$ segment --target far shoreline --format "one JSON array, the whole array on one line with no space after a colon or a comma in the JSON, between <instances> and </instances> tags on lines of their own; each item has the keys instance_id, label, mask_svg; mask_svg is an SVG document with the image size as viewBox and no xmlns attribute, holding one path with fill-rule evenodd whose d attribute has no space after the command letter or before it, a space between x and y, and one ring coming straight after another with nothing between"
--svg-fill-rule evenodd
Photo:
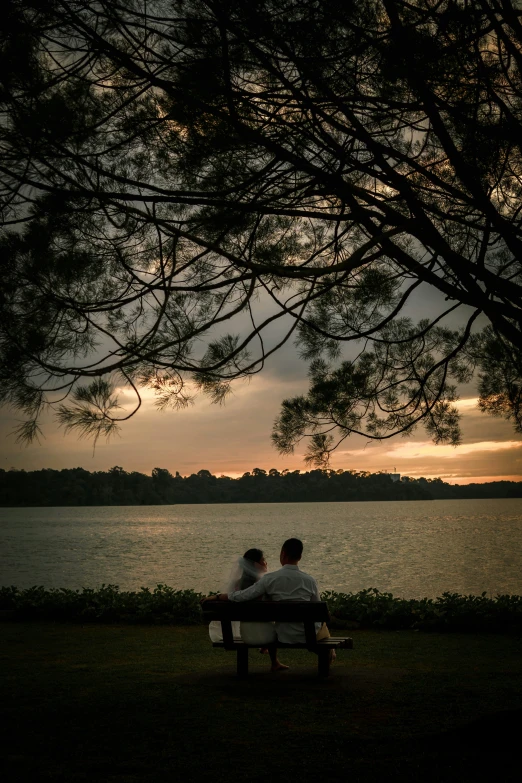
<instances>
[{"instance_id":1,"label":"far shoreline","mask_svg":"<svg viewBox=\"0 0 522 783\"><path fill-rule=\"evenodd\" d=\"M0 505L1 509L44 508L127 508L154 507L185 506L205 505L212 506L264 505L271 506L275 505L322 504L384 503L383 504L403 502L411 503L418 502L434 502L488 500L522 500L522 494L518 496L510 496L500 497L496 495L476 497L454 498L406 498L384 499L373 499L369 498L349 500L301 500L271 501L230 501L198 502L199 501L172 503L160 503L126 504L122 503L104 504L64 504L42 505Z\"/></svg>"}]
</instances>

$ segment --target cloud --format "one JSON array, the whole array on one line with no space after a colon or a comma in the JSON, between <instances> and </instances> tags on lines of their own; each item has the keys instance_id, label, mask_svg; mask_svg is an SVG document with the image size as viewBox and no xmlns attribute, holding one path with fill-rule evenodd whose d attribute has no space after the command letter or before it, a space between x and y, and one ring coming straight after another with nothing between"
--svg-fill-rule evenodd
<instances>
[{"instance_id":1,"label":"cloud","mask_svg":"<svg viewBox=\"0 0 522 783\"><path fill-rule=\"evenodd\" d=\"M472 398L466 398L458 400L455 404L461 414L469 412L480 412L478 408L478 400L477 396Z\"/></svg>"},{"instance_id":2,"label":"cloud","mask_svg":"<svg viewBox=\"0 0 522 783\"><path fill-rule=\"evenodd\" d=\"M399 459L424 458L430 456L452 460L456 459L460 459L465 455L477 453L500 451L506 449L522 449L522 442L518 441L484 441L465 444L455 447L448 445L437 445L430 441L417 442L400 445L389 450L385 455Z\"/></svg>"},{"instance_id":3,"label":"cloud","mask_svg":"<svg viewBox=\"0 0 522 783\"><path fill-rule=\"evenodd\" d=\"M458 447L436 445L430 441L417 441L411 440L406 443L402 442L395 444L389 441L385 443L371 445L364 449L345 450L335 457L342 464L351 461L358 470L396 472L416 478L423 476L427 478L440 477L452 483L469 483L475 481L514 480L522 480L522 441L508 440L484 441L464 444Z\"/></svg>"}]
</instances>

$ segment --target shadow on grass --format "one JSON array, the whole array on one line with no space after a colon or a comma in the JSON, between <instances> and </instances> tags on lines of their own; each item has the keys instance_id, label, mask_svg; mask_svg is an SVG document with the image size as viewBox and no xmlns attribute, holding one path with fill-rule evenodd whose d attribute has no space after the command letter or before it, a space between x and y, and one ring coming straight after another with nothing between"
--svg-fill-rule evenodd
<instances>
[{"instance_id":1,"label":"shadow on grass","mask_svg":"<svg viewBox=\"0 0 522 783\"><path fill-rule=\"evenodd\" d=\"M259 699L271 699L275 697L282 697L286 694L293 695L298 690L306 689L306 693L326 693L339 690L362 691L397 682L408 673L406 669L386 667L377 670L371 669L356 669L343 665L332 666L328 679L320 679L317 674L317 666L309 667L294 664L289 670L271 673L268 668L261 670L250 666L248 677L239 679L234 668L229 666L195 674L186 673L175 677L178 682L216 689L231 688L242 693L251 690L257 691Z\"/></svg>"}]
</instances>

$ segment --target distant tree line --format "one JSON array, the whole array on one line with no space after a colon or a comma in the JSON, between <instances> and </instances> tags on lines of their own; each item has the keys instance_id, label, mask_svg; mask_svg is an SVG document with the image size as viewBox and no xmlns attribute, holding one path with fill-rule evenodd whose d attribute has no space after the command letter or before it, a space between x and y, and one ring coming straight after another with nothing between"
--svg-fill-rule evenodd
<instances>
[{"instance_id":1,"label":"distant tree line","mask_svg":"<svg viewBox=\"0 0 522 783\"><path fill-rule=\"evenodd\" d=\"M218 477L204 469L183 478L177 471L174 476L166 468L154 468L151 476L137 472L128 472L116 465L106 472L92 472L79 468L60 470L46 469L34 471L0 469L0 506L87 506L110 505L145 505L219 503L371 501L522 497L522 482L502 481L481 484L451 485L438 478L433 479L404 477L395 482L389 474L325 469L317 469L306 472L255 468L236 480L224 475Z\"/></svg>"}]
</instances>

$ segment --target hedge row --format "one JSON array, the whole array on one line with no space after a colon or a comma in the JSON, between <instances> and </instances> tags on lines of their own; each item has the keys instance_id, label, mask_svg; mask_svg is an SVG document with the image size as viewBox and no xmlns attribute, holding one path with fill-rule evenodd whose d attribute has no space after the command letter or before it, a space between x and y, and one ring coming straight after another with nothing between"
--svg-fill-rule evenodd
<instances>
[{"instance_id":1,"label":"hedge row","mask_svg":"<svg viewBox=\"0 0 522 783\"><path fill-rule=\"evenodd\" d=\"M46 590L43 586L35 586L25 590L20 590L13 586L0 588L0 608L14 619L25 620L43 620L70 621L83 623L96 622L109 622L168 624L185 625L202 623L202 615L199 601L204 596L192 590L179 590L160 584L153 590L143 587L138 592L120 591L117 585L104 585L99 590L84 587L81 591L63 588Z\"/></svg>"},{"instance_id":2,"label":"hedge row","mask_svg":"<svg viewBox=\"0 0 522 783\"><path fill-rule=\"evenodd\" d=\"M522 595L498 595L494 598L487 598L485 592L478 596L445 592L435 599L402 599L373 588L354 593L324 592L322 597L328 604L332 617L332 626L343 626L392 630L411 629L442 631L505 632L522 632ZM104 585L98 590L45 589L40 585L22 591L13 587L0 587L0 607L5 617L17 620L46 620L82 622L112 622L185 625L203 623L200 602L203 595L192 590L179 590L160 584L153 590L143 587L138 592L120 591L117 585Z\"/></svg>"},{"instance_id":3,"label":"hedge row","mask_svg":"<svg viewBox=\"0 0 522 783\"><path fill-rule=\"evenodd\" d=\"M373 587L356 593L343 593L328 591L322 594L322 599L328 602L330 613L339 623L355 621L361 628L377 628L391 630L411 629L422 630L468 632L494 632L501 633L522 631L522 595L498 595L493 598L487 598L485 592L477 596L446 592L434 599L404 599L394 597L391 593L381 592Z\"/></svg>"}]
</instances>

